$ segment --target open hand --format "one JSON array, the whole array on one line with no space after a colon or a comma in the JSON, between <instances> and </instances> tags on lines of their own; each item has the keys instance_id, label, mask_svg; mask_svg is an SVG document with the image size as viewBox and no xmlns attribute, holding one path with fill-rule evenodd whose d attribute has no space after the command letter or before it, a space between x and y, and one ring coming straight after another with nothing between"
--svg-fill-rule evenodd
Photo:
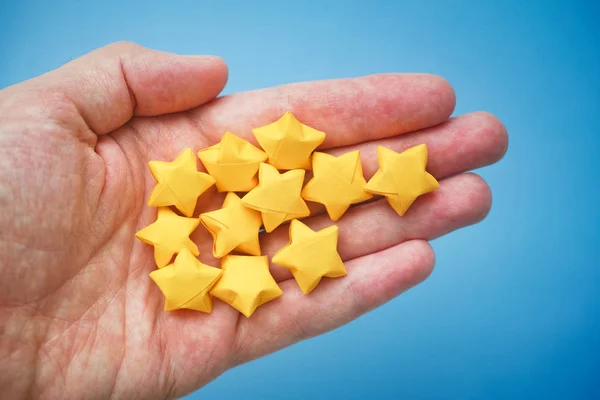
<instances>
[{"instance_id":1,"label":"open hand","mask_svg":"<svg viewBox=\"0 0 600 400\"><path fill-rule=\"evenodd\" d=\"M423 281L433 271L434 255L427 241L483 219L492 204L489 188L480 177L464 172L498 161L507 149L507 137L503 125L488 113L474 113L450 119L456 99L449 83L436 76L416 74L383 74L350 79L294 84L216 98L227 80L227 66L217 57L180 56L149 50L127 42L104 47L42 76L0 91L0 340L0 392L8 398L31 397L64 398L118 398L179 397L202 386L227 369L340 326ZM417 200L405 216L400 218L382 199L352 207L338 223L340 233L339 250L349 274L341 279L324 279L312 293L304 297L288 271L273 265L272 272L285 294L260 308L248 319L218 299L210 315L187 310L163 312L163 295L147 275L155 268L152 248L136 241L134 233L154 220L157 212L145 204L155 183L147 168L148 160L172 160L187 146L196 151L217 143L227 130L256 144L250 129L275 121L288 109L304 123L328 133L320 149L335 154L360 149L366 179L377 171L376 144L399 151L424 142L429 148L428 170L440 181L440 189ZM287 224L261 239L263 251L270 256L289 241ZM219 266L211 257L212 239L202 226L191 236L199 246L203 263ZM199 198L198 211L218 209L224 196L212 188ZM322 208L317 207L305 222L314 229L333 224Z\"/></svg>"}]
</instances>

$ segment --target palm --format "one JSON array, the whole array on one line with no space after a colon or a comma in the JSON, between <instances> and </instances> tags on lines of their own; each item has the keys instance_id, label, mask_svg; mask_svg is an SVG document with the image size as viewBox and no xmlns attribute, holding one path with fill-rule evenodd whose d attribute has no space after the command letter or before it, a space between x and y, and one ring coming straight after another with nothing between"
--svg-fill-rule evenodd
<instances>
[{"instance_id":1,"label":"palm","mask_svg":"<svg viewBox=\"0 0 600 400\"><path fill-rule=\"evenodd\" d=\"M53 103L56 110L31 117L4 100L1 114L16 118L20 125L7 125L12 148L35 149L34 157L18 158L9 174L22 170L24 178L18 184L28 188L13 213L30 217L41 223L17 226L13 238L0 237L0 246L19 241L27 250L0 267L4 275L18 267L25 279L3 280L0 300L8 321L16 316L35 317L38 349L33 356L37 370L34 389L48 394L84 393L91 387L99 388L98 396L113 394L123 397L184 394L210 381L228 368L341 325L423 280L430 273L434 259L425 241L482 219L489 208L489 190L479 177L460 173L498 160L506 147L504 127L488 114L473 114L444 122L453 109L453 93L442 80L430 76L384 75L351 80L296 85L221 98L180 113L135 118L115 129L103 129L100 118L81 118L81 109L66 96ZM273 267L272 271L285 295L259 308L249 320L217 299L211 315L184 310L165 314L162 295L147 276L154 267L151 248L135 241L134 233L154 220L156 211L144 205L155 182L147 171L148 160L171 160L186 146L196 150L213 145L227 129L252 141L250 129L275 120L288 108L304 122L329 133L324 147L333 154L360 149L367 179L377 168L375 148L378 143L398 150L426 142L430 150L429 170L442 182L440 190L419 200L405 217L399 217L381 200L354 207L339 221L340 235L339 251L346 264L349 275L341 279L324 281L311 295L303 296L287 271ZM270 256L287 242L287 226L261 238L262 249ZM193 235L205 263L219 265L211 256L212 242L208 233L200 227ZM199 211L218 209L224 197L212 189L200 196ZM320 207L306 221L314 228L333 224ZM25 125L37 135L24 135L18 130ZM208 89L205 101L216 94ZM95 370L81 373L90 364ZM53 140L39 138L49 134Z\"/></svg>"}]
</instances>

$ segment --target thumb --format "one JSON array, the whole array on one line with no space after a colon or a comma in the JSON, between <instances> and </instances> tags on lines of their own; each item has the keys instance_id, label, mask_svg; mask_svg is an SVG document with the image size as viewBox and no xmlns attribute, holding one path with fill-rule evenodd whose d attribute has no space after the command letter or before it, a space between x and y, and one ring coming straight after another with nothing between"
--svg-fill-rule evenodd
<instances>
[{"instance_id":1,"label":"thumb","mask_svg":"<svg viewBox=\"0 0 600 400\"><path fill-rule=\"evenodd\" d=\"M223 88L227 80L227 66L221 58L213 56L182 56L148 49L132 43L123 42L112 44L89 53L64 65L58 69L40 77L40 83L45 82L44 86L65 95L77 108L89 127L98 135L107 133L123 125L133 116L151 116L182 111L196 107L215 98Z\"/></svg>"}]
</instances>

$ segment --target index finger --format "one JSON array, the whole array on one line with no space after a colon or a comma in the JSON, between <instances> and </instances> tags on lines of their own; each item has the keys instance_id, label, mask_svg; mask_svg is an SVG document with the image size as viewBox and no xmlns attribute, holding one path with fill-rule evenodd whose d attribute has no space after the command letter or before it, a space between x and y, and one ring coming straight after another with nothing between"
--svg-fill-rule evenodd
<instances>
[{"instance_id":1,"label":"index finger","mask_svg":"<svg viewBox=\"0 0 600 400\"><path fill-rule=\"evenodd\" d=\"M441 77L428 74L380 74L354 78L298 83L240 93L219 98L191 112L203 133L211 142L216 143L226 130L257 144L251 130L278 120L286 111L291 111L301 122L328 134L320 149L349 145L396 135L433 126L445 121L453 112L455 104L455 94L449 83Z\"/></svg>"}]
</instances>

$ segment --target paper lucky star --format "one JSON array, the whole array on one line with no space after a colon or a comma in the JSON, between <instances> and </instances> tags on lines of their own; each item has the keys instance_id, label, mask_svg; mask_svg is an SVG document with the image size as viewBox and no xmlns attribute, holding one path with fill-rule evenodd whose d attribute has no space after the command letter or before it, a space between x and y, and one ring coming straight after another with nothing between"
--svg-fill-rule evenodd
<instances>
[{"instance_id":1,"label":"paper lucky star","mask_svg":"<svg viewBox=\"0 0 600 400\"><path fill-rule=\"evenodd\" d=\"M181 153L173 162L153 161L148 162L150 170L157 183L149 198L148 205L152 207L174 206L183 214L188 217L192 216L194 212L198 197L214 184L215 180L210 175L197 171L196 158L192 150L188 148Z\"/></svg>"},{"instance_id":2,"label":"paper lucky star","mask_svg":"<svg viewBox=\"0 0 600 400\"><path fill-rule=\"evenodd\" d=\"M293 220L290 224L290 243L276 253L272 260L274 264L290 269L301 290L305 294L309 293L316 287L323 277L336 278L346 275L346 270L342 260L337 251L338 233L338 227L334 225L316 232L298 220Z\"/></svg>"},{"instance_id":3,"label":"paper lucky star","mask_svg":"<svg viewBox=\"0 0 600 400\"><path fill-rule=\"evenodd\" d=\"M285 222L293 219L305 217L310 215L310 210L300 195L302 188L305 170L293 170L280 174L276 168L268 164L262 163L259 169L259 184L242 198L242 202L248 207L261 212L262 217L266 232L271 232L278 226Z\"/></svg>"},{"instance_id":4,"label":"paper lucky star","mask_svg":"<svg viewBox=\"0 0 600 400\"><path fill-rule=\"evenodd\" d=\"M244 253L257 256L261 254L259 239L259 231L262 225L261 212L245 207L240 198L234 192L228 192L221 209L201 214L200 219L201 223L206 227L212 236L214 241L213 250L213 255L218 258L222 257L234 250Z\"/></svg>"},{"instance_id":5,"label":"paper lucky star","mask_svg":"<svg viewBox=\"0 0 600 400\"><path fill-rule=\"evenodd\" d=\"M220 143L198 152L198 156L201 161L211 176L216 180L216 184L218 191L223 192L229 191L234 192L247 192L256 186L257 182L256 176L260 163L266 161L267 157L266 153L245 140L227 131L221 139Z\"/></svg>"},{"instance_id":6,"label":"paper lucky star","mask_svg":"<svg viewBox=\"0 0 600 400\"><path fill-rule=\"evenodd\" d=\"M346 212L350 205L362 202L369 199L373 196L364 191L366 181L363 176L359 151L353 151L337 157L325 153L315 152L312 159L314 177L308 182L302 191L302 197L307 200L324 204L331 219L336 222Z\"/></svg>"},{"instance_id":7,"label":"paper lucky star","mask_svg":"<svg viewBox=\"0 0 600 400\"><path fill-rule=\"evenodd\" d=\"M200 262L188 249L184 248L179 253L172 264L160 269L154 271L150 273L150 277L157 285L163 293L165 297L165 310L168 311L185 308L210 313L212 310L212 302L209 293L223 272L218 268L211 267Z\"/></svg>"},{"instance_id":8,"label":"paper lucky star","mask_svg":"<svg viewBox=\"0 0 600 400\"><path fill-rule=\"evenodd\" d=\"M419 196L433 191L439 188L439 184L435 178L426 171L427 157L427 148L424 143L411 148L401 153L397 153L392 150L381 146L377 146L379 169L366 185L365 190L371 193L385 196L388 203L401 217Z\"/></svg>"},{"instance_id":9,"label":"paper lucky star","mask_svg":"<svg viewBox=\"0 0 600 400\"><path fill-rule=\"evenodd\" d=\"M136 233L136 237L144 243L154 246L154 256L156 264L159 268L166 266L170 261L174 254L179 253L182 249L186 248L195 256L199 256L199 251L196 245L189 237L199 224L199 219L183 217L178 215L170 209L166 207L162 207L158 209L158 215L156 221Z\"/></svg>"},{"instance_id":10,"label":"paper lucky star","mask_svg":"<svg viewBox=\"0 0 600 400\"><path fill-rule=\"evenodd\" d=\"M252 130L259 143L268 155L269 163L278 169L284 170L299 169L310 169L311 165L310 159L312 153L325 139L325 133L303 124L294 117L290 112L286 112L278 121Z\"/></svg>"},{"instance_id":11,"label":"paper lucky star","mask_svg":"<svg viewBox=\"0 0 600 400\"><path fill-rule=\"evenodd\" d=\"M223 275L210 292L211 295L229 304L247 317L250 317L258 307L281 296L283 292L277 284L269 271L269 261L267 256L244 256L228 255L222 258L221 268L223 271Z\"/></svg>"}]
</instances>

